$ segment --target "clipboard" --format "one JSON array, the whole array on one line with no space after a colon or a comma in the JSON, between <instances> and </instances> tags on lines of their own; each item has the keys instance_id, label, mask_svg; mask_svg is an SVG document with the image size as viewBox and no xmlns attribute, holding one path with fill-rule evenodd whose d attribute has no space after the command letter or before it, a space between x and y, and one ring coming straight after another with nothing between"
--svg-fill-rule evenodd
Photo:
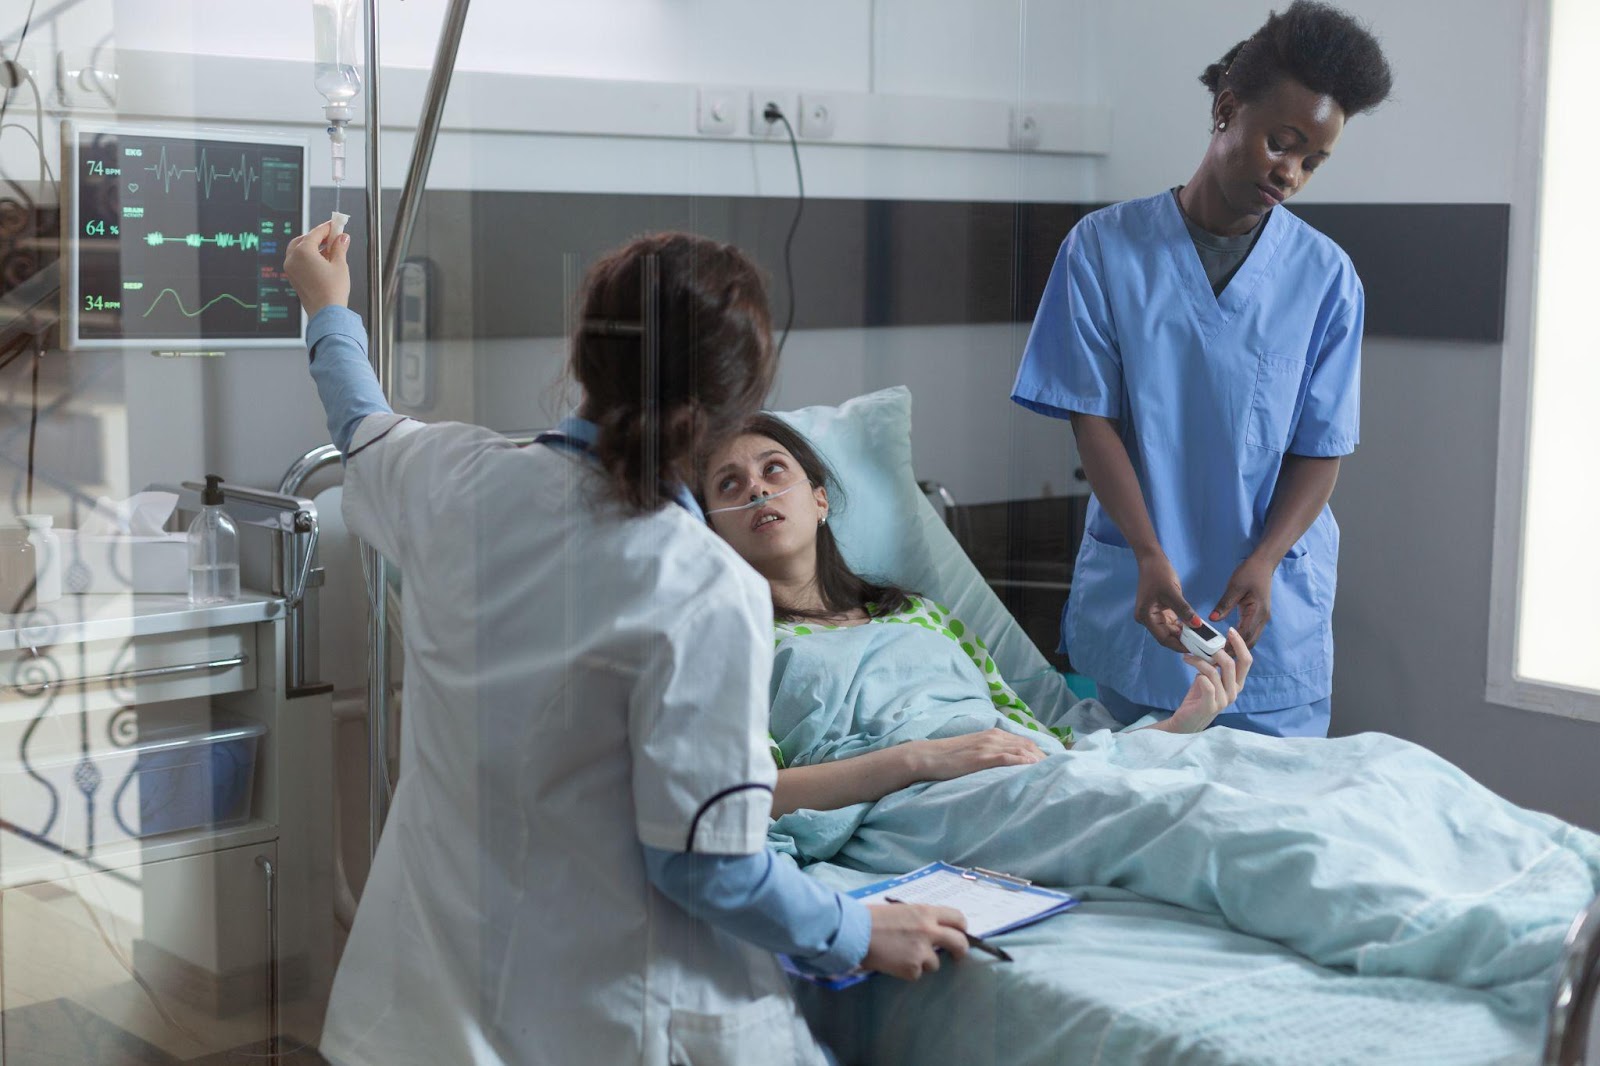
<instances>
[{"instance_id":1,"label":"clipboard","mask_svg":"<svg viewBox=\"0 0 1600 1066\"><path fill-rule=\"evenodd\" d=\"M886 895L906 903L925 903L954 907L968 916L968 933L985 939L1018 929L1073 908L1079 901L1070 894L1033 885L1028 879L979 867L961 867L937 861L910 873L854 889L847 894L868 904L880 903ZM778 956L785 970L794 976L829 989L841 989L857 984L872 976L871 972L858 969L835 975L819 975L801 970L789 957Z\"/></svg>"}]
</instances>

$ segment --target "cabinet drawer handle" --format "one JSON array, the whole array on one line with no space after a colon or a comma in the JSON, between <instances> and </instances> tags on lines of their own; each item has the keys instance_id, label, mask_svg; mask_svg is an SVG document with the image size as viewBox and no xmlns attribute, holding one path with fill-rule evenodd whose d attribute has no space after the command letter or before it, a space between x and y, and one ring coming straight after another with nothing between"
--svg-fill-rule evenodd
<instances>
[{"instance_id":1,"label":"cabinet drawer handle","mask_svg":"<svg viewBox=\"0 0 1600 1066\"><path fill-rule=\"evenodd\" d=\"M249 661L248 655L242 653L236 656L202 663L183 664L149 668L118 673L111 673L81 678L67 678L56 682L46 681L35 684L9 684L0 686L1 691L21 691L36 694L53 689L83 688L101 684L138 682L146 679L224 670L243 665Z\"/></svg>"}]
</instances>

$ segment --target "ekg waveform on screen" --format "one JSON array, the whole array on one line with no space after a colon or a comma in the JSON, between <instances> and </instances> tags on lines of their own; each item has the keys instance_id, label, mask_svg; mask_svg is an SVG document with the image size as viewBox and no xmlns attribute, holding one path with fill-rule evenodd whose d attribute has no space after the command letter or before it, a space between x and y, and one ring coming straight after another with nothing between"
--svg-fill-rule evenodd
<instances>
[{"instance_id":1,"label":"ekg waveform on screen","mask_svg":"<svg viewBox=\"0 0 1600 1066\"><path fill-rule=\"evenodd\" d=\"M189 178L198 183L205 198L210 200L214 184L219 181L229 182L237 186L243 199L249 201L252 184L260 181L260 171L248 165L246 153L239 153L237 165L222 170L208 161L209 150L203 147L192 166L180 166L168 161L168 149L163 146L155 163L141 169L156 175L156 181L161 182L165 192L170 196L173 181Z\"/></svg>"}]
</instances>

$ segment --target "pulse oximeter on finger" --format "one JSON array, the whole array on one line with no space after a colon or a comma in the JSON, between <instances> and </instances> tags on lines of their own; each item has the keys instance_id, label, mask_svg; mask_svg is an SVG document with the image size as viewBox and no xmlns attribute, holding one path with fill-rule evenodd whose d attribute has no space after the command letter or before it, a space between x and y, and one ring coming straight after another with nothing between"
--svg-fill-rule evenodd
<instances>
[{"instance_id":1,"label":"pulse oximeter on finger","mask_svg":"<svg viewBox=\"0 0 1600 1066\"><path fill-rule=\"evenodd\" d=\"M1210 661L1226 647L1226 636L1196 617L1191 623L1183 625L1180 632L1180 639L1185 648L1197 657Z\"/></svg>"}]
</instances>

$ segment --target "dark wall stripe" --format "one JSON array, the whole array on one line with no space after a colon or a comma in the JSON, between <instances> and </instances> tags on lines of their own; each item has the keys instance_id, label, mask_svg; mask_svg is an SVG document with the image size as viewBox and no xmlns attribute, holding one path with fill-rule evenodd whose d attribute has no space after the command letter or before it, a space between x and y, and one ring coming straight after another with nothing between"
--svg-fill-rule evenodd
<instances>
[{"instance_id":1,"label":"dark wall stripe","mask_svg":"<svg viewBox=\"0 0 1600 1066\"><path fill-rule=\"evenodd\" d=\"M1508 262L1510 205L1506 204L1326 204L1295 207L1294 213L1336 241L1350 256L1363 282L1367 300L1367 331L1368 335L1499 342L1503 339Z\"/></svg>"},{"instance_id":2,"label":"dark wall stripe","mask_svg":"<svg viewBox=\"0 0 1600 1066\"><path fill-rule=\"evenodd\" d=\"M1060 243L1075 222L1097 205L877 200L815 200L808 202L794 248L797 329L1030 322ZM783 244L794 208L792 199L450 191L426 193L411 252L432 262L434 335L445 337L559 336L564 331L564 253L575 253L581 266L633 235L652 230L686 229L735 243L753 255L768 271L776 322L784 319ZM1345 247L1365 282L1368 335L1499 342L1503 336L1510 205L1506 204L1325 205L1294 207L1295 213ZM346 193L344 205L358 239L362 196ZM331 190L313 191L313 215L320 218L331 208ZM366 284L358 275L354 289L359 303ZM364 257L354 256L352 265L360 276Z\"/></svg>"}]
</instances>

